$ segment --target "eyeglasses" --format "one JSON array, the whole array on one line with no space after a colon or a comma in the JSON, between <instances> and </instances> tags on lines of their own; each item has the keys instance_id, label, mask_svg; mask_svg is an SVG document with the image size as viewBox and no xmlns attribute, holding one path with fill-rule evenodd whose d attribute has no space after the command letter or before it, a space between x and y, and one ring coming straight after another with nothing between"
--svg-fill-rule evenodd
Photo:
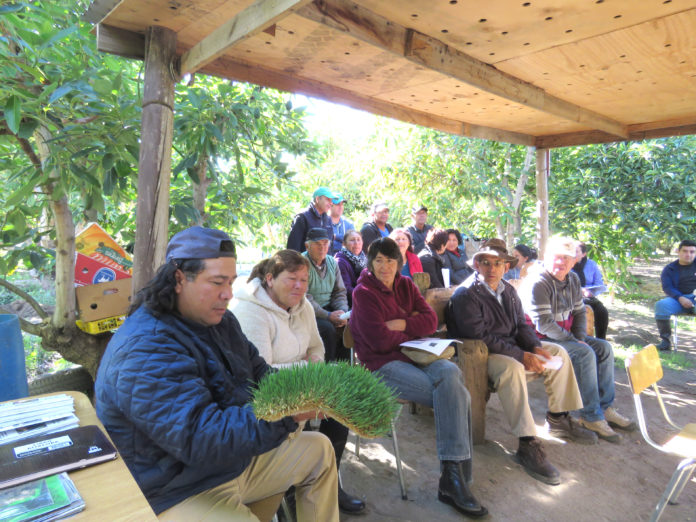
<instances>
[{"instance_id":1,"label":"eyeglasses","mask_svg":"<svg viewBox=\"0 0 696 522\"><path fill-rule=\"evenodd\" d=\"M502 260L497 260L493 261L486 259L482 259L479 264L486 267L493 266L497 268L503 266L507 263L506 262Z\"/></svg>"}]
</instances>

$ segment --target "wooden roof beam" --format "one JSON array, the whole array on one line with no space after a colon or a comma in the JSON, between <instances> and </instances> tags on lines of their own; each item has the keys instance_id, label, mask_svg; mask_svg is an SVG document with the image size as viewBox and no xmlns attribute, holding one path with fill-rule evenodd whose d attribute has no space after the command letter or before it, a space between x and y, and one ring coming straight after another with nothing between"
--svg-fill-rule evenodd
<instances>
[{"instance_id":1,"label":"wooden roof beam","mask_svg":"<svg viewBox=\"0 0 696 522\"><path fill-rule=\"evenodd\" d=\"M539 148L553 148L622 141L615 136L599 131L586 131L584 132L568 133L553 135L538 136L534 141L534 145ZM655 128L651 125L641 124L628 126L629 133L626 140L637 141L667 137L689 135L696 135L696 119L692 123L688 123L672 126L668 126Z\"/></svg>"},{"instance_id":2,"label":"wooden roof beam","mask_svg":"<svg viewBox=\"0 0 696 522\"><path fill-rule=\"evenodd\" d=\"M607 117L548 94L542 89L461 52L432 37L397 24L348 0L316 0L297 11L298 15L348 34L365 42L404 57L418 64L514 102L623 138L629 137L626 126Z\"/></svg>"},{"instance_id":3,"label":"wooden roof beam","mask_svg":"<svg viewBox=\"0 0 696 522\"><path fill-rule=\"evenodd\" d=\"M289 15L294 10L306 4L311 0L258 0L242 11L236 16L223 24L190 49L181 57L180 70L181 75L193 73L221 55L230 47L243 40L255 35Z\"/></svg>"},{"instance_id":4,"label":"wooden roof beam","mask_svg":"<svg viewBox=\"0 0 696 522\"><path fill-rule=\"evenodd\" d=\"M285 91L304 94L398 120L408 123L428 127L452 134L529 146L534 146L534 136L492 128L451 119L412 109L356 93L318 81L300 78L284 72L264 68L225 57L221 57L204 68L200 72L270 87Z\"/></svg>"}]
</instances>

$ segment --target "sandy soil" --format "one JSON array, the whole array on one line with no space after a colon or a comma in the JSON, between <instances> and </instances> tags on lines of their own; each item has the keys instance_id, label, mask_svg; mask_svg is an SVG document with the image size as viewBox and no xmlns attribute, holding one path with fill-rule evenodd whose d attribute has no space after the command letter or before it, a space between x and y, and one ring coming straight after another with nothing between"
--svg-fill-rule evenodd
<instances>
[{"instance_id":1,"label":"sandy soil","mask_svg":"<svg viewBox=\"0 0 696 522\"><path fill-rule=\"evenodd\" d=\"M543 441L549 459L562 473L562 485L549 486L530 477L510 458L517 448L517 440L509 431L499 400L494 393L487 407L486 443L474 447L474 478L473 491L490 512L487 520L544 521L647 521L680 459L660 453L644 442L639 432L625 434L622 444L613 444L603 441L593 446L584 446L551 439ZM465 518L452 508L436 500L439 469L435 448L435 430L432 416L427 414L410 414L405 407L396 425L408 492L408 501L401 500L391 438L361 441L360 458L355 457L352 434L349 441L341 469L344 489L365 499L368 504L368 512L360 519L374 521L449 521ZM696 332L681 329L679 349L692 364L691 368L679 371L666 368L660 387L673 420L680 425L696 420ZM657 341L654 323L635 312L651 308L652 302L633 305L610 304L607 299L611 319L609 338L629 344L644 344ZM679 499L679 505L667 506L661 521L696 521L696 479L692 477ZM634 406L625 371L622 364L616 368L616 406L624 413L634 417ZM542 382L538 380L529 384L531 406L541 438L548 438L543 428L546 400ZM662 418L656 400L644 401L652 435L659 442L665 441L673 432ZM643 293L650 288L658 290L659 264L635 269L644 279ZM342 515L341 520L346 521L358 518Z\"/></svg>"}]
</instances>

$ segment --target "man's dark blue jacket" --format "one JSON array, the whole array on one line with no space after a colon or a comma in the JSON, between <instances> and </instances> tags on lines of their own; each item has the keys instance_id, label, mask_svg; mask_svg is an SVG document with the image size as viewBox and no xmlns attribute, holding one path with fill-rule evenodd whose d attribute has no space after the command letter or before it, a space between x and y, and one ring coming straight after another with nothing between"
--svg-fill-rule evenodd
<instances>
[{"instance_id":1,"label":"man's dark blue jacket","mask_svg":"<svg viewBox=\"0 0 696 522\"><path fill-rule=\"evenodd\" d=\"M308 231L312 228L326 228L331 243L334 237L331 217L326 213L320 215L317 211L313 204L310 204L307 209L295 216L287 242L287 248L301 253L306 251L305 243Z\"/></svg>"},{"instance_id":2,"label":"man's dark blue jacket","mask_svg":"<svg viewBox=\"0 0 696 522\"><path fill-rule=\"evenodd\" d=\"M679 261L677 260L665 266L661 273L661 282L663 290L667 296L677 299L685 294L678 289L679 279ZM696 260L692 265L696 268Z\"/></svg>"},{"instance_id":3,"label":"man's dark blue jacket","mask_svg":"<svg viewBox=\"0 0 696 522\"><path fill-rule=\"evenodd\" d=\"M142 305L119 329L109 343L99 368L95 388L97 414L111 436L129 469L156 513L163 511L189 497L238 477L250 463L252 458L279 446L298 426L289 416L277 422L260 421L255 417L249 404L253 384L271 369L244 335L235 317L228 310L218 325L207 327L190 323L177 316L167 314L157 317Z\"/></svg>"}]
</instances>

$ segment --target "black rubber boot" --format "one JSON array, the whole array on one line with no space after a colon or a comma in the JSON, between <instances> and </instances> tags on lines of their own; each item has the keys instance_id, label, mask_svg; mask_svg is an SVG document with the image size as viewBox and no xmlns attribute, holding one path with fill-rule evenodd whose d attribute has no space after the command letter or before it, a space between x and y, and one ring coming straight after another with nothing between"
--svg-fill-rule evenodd
<instances>
[{"instance_id":1,"label":"black rubber boot","mask_svg":"<svg viewBox=\"0 0 696 522\"><path fill-rule=\"evenodd\" d=\"M480 504L468 487L465 477L463 476L462 463L454 461L442 461L442 474L439 482L438 499L442 502L449 504L462 513L470 517L482 517L488 514L488 510Z\"/></svg>"},{"instance_id":2,"label":"black rubber boot","mask_svg":"<svg viewBox=\"0 0 696 522\"><path fill-rule=\"evenodd\" d=\"M671 321L668 319L656 319L657 326L661 340L660 344L657 346L658 350L666 351L671 349Z\"/></svg>"}]
</instances>

